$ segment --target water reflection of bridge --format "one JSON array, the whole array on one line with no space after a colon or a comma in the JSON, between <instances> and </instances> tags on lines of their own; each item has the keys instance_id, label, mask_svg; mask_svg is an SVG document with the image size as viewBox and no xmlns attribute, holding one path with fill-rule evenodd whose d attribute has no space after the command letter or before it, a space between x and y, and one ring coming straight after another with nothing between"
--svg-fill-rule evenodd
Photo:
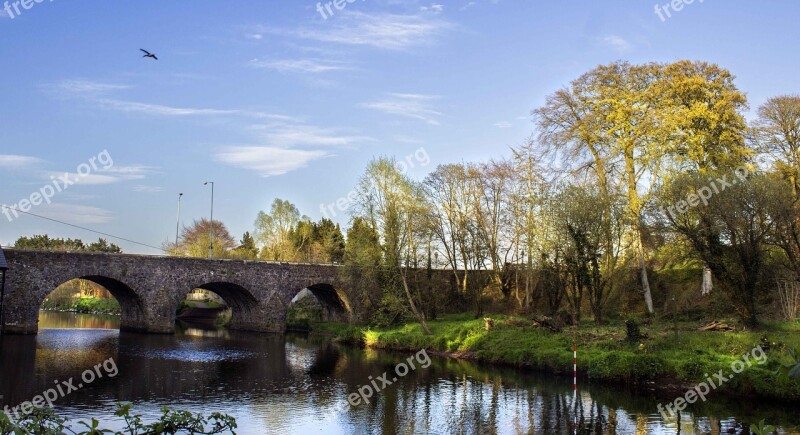
<instances>
[{"instance_id":1,"label":"water reflection of bridge","mask_svg":"<svg viewBox=\"0 0 800 435\"><path fill-rule=\"evenodd\" d=\"M165 404L208 412L229 412L245 417L250 428L278 434L298 428L298 421L329 422L331 429L357 433L516 433L551 434L572 433L571 423L577 420L577 433L595 434L676 432L677 419L669 429L658 417L653 397L621 388L596 385L582 387L577 404L573 399L570 379L496 367L488 368L458 360L435 358L429 368L410 372L405 378L380 392L370 403L352 407L346 403L347 396L375 377L392 370L406 355L338 346L318 338L297 336L286 338L236 332L221 338L129 334L107 331L48 331L38 336L5 336L0 355L0 394L6 394L2 404L15 404L29 399L52 385L53 380L78 376L81 370L113 356L119 369L118 378L97 382L59 401L58 405L107 410L114 401L129 401L152 411ZM681 416L682 434L703 431L720 434L737 423L730 415L746 418L754 414L749 403L728 402L721 397ZM790 410L774 406L767 417L777 423L797 418ZM722 418L702 417L698 415L718 415Z\"/></svg>"}]
</instances>

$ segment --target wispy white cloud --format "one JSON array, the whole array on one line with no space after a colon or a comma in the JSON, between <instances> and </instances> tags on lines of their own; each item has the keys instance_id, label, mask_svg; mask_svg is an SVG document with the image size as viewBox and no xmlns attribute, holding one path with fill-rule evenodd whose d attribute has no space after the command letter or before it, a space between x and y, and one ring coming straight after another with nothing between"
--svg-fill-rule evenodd
<instances>
[{"instance_id":1,"label":"wispy white cloud","mask_svg":"<svg viewBox=\"0 0 800 435\"><path fill-rule=\"evenodd\" d=\"M263 60L255 59L250 62L251 67L273 70L284 73L322 73L334 71L350 70L352 68L341 62L315 59L291 59Z\"/></svg>"},{"instance_id":2,"label":"wispy white cloud","mask_svg":"<svg viewBox=\"0 0 800 435\"><path fill-rule=\"evenodd\" d=\"M238 109L224 109L197 107L186 107L138 102L116 98L112 98L108 95L116 91L127 89L131 86L81 80L65 80L60 82L43 86L45 90L56 93L59 97L81 99L108 110L113 110L130 113L139 113L152 116L175 117L204 116L244 116L252 118L285 121L297 120L297 118L285 115Z\"/></svg>"},{"instance_id":3,"label":"wispy white cloud","mask_svg":"<svg viewBox=\"0 0 800 435\"><path fill-rule=\"evenodd\" d=\"M46 89L70 96L77 94L99 94L114 91L128 89L130 86L85 80L64 80L54 84L48 84L43 87Z\"/></svg>"},{"instance_id":4,"label":"wispy white cloud","mask_svg":"<svg viewBox=\"0 0 800 435\"><path fill-rule=\"evenodd\" d=\"M106 169L102 169L100 172L113 174L115 176L128 180L139 179L143 178L147 175L155 172L157 168L141 165L131 165L127 166L112 166Z\"/></svg>"},{"instance_id":5,"label":"wispy white cloud","mask_svg":"<svg viewBox=\"0 0 800 435\"><path fill-rule=\"evenodd\" d=\"M494 124L495 127L502 129L510 128L512 125L510 122L506 121L501 121Z\"/></svg>"},{"instance_id":6,"label":"wispy white cloud","mask_svg":"<svg viewBox=\"0 0 800 435\"><path fill-rule=\"evenodd\" d=\"M35 212L45 217L74 224L101 224L108 223L114 220L114 216L112 212L108 210L96 207L61 203L52 203Z\"/></svg>"},{"instance_id":7,"label":"wispy white cloud","mask_svg":"<svg viewBox=\"0 0 800 435\"><path fill-rule=\"evenodd\" d=\"M396 142L408 144L419 144L424 143L422 140L412 137L404 135L395 135L393 138Z\"/></svg>"},{"instance_id":8,"label":"wispy white cloud","mask_svg":"<svg viewBox=\"0 0 800 435\"><path fill-rule=\"evenodd\" d=\"M332 156L327 152L319 150L301 150L264 146L244 146L242 147L229 147L216 155L218 161L234 166L258 172L262 177L268 177L282 175L297 169L305 167L312 161Z\"/></svg>"},{"instance_id":9,"label":"wispy white cloud","mask_svg":"<svg viewBox=\"0 0 800 435\"><path fill-rule=\"evenodd\" d=\"M420 120L432 125L441 125L438 119L442 113L432 108L430 102L439 98L438 96L432 95L400 93L390 93L386 99L373 102L364 103L363 107L389 114L401 116Z\"/></svg>"},{"instance_id":10,"label":"wispy white cloud","mask_svg":"<svg viewBox=\"0 0 800 435\"><path fill-rule=\"evenodd\" d=\"M114 166L85 175L81 175L71 172L67 172L68 176L70 180L76 180L76 185L83 185L90 186L114 184L126 181L139 180L146 178L147 175L153 172L153 168L137 165L135 166ZM49 172L44 174L47 179L57 179L64 176L65 172Z\"/></svg>"},{"instance_id":11,"label":"wispy white cloud","mask_svg":"<svg viewBox=\"0 0 800 435\"><path fill-rule=\"evenodd\" d=\"M432 12L437 14L443 12L444 10L444 5L440 4L435 4L435 3L428 6L424 6L420 7L420 10L424 12Z\"/></svg>"},{"instance_id":12,"label":"wispy white cloud","mask_svg":"<svg viewBox=\"0 0 800 435\"><path fill-rule=\"evenodd\" d=\"M101 99L96 101L108 108L126 112L133 112L159 116L185 116L232 115L240 112L236 110L227 110L204 108L176 107L157 104L152 104L111 99Z\"/></svg>"},{"instance_id":13,"label":"wispy white cloud","mask_svg":"<svg viewBox=\"0 0 800 435\"><path fill-rule=\"evenodd\" d=\"M303 123L271 123L267 124L257 125L250 128L259 133L266 146L284 148L329 146L344 147L353 145L360 142L373 141L374 139L367 136L345 134L333 129L324 128Z\"/></svg>"},{"instance_id":14,"label":"wispy white cloud","mask_svg":"<svg viewBox=\"0 0 800 435\"><path fill-rule=\"evenodd\" d=\"M157 193L162 191L163 189L162 187L156 186L136 185L131 189L135 192L146 193Z\"/></svg>"},{"instance_id":15,"label":"wispy white cloud","mask_svg":"<svg viewBox=\"0 0 800 435\"><path fill-rule=\"evenodd\" d=\"M352 147L359 143L376 140L370 137L345 133L338 129L325 128L298 121L283 122L277 121L251 126L250 130L256 133L258 140L257 144L242 146L229 146L215 156L216 160L236 167L254 171L263 177L278 176L307 166L310 162L335 155L328 149Z\"/></svg>"},{"instance_id":16,"label":"wispy white cloud","mask_svg":"<svg viewBox=\"0 0 800 435\"><path fill-rule=\"evenodd\" d=\"M630 42L622 37L617 35L607 35L602 40L603 44L621 53L627 52L634 48L634 45Z\"/></svg>"},{"instance_id":17,"label":"wispy white cloud","mask_svg":"<svg viewBox=\"0 0 800 435\"><path fill-rule=\"evenodd\" d=\"M0 155L0 168L12 169L19 168L27 167L41 162L41 160L37 158L28 156L16 155Z\"/></svg>"},{"instance_id":18,"label":"wispy white cloud","mask_svg":"<svg viewBox=\"0 0 800 435\"><path fill-rule=\"evenodd\" d=\"M321 42L357 46L366 46L389 50L403 50L416 46L432 44L438 36L455 27L454 25L431 14L404 15L392 14L369 14L362 12L352 12L348 11L337 17L335 23L325 23L325 25L312 28L308 27L292 30L264 29L274 33L287 33L300 38L314 40Z\"/></svg>"},{"instance_id":19,"label":"wispy white cloud","mask_svg":"<svg viewBox=\"0 0 800 435\"><path fill-rule=\"evenodd\" d=\"M302 122L302 118L294 116L261 112L244 111L243 113L251 117L259 119L275 121L284 122Z\"/></svg>"}]
</instances>

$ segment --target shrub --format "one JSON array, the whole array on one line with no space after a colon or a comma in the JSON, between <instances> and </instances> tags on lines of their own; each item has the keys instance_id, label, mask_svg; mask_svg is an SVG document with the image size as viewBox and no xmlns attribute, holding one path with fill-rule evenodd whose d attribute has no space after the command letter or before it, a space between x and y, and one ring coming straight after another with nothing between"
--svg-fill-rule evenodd
<instances>
[{"instance_id":1,"label":"shrub","mask_svg":"<svg viewBox=\"0 0 800 435\"><path fill-rule=\"evenodd\" d=\"M116 407L115 416L124 420L125 426L124 433L159 434L163 433L170 434L184 433L201 434L215 434L231 432L238 427L235 418L226 414L214 413L207 418L200 414L195 414L187 411L173 410L167 407L162 408L162 414L159 420L150 424L143 423L140 415L131 415L132 405L118 403ZM75 425L69 424L69 420L59 416L50 408L35 408L32 413L24 415L19 421L13 422L4 412L0 412L0 435L12 435L77 433L84 434L121 433L101 428L99 421L93 418L90 422L80 421ZM71 427L77 427L79 432L75 432Z\"/></svg>"}]
</instances>

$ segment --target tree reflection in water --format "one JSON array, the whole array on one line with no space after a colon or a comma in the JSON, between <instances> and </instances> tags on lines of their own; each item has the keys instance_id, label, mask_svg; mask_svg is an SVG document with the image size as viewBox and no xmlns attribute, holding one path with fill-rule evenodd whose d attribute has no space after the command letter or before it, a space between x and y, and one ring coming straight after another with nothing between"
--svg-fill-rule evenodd
<instances>
[{"instance_id":1,"label":"tree reflection in water","mask_svg":"<svg viewBox=\"0 0 800 435\"><path fill-rule=\"evenodd\" d=\"M116 401L133 402L145 418L156 418L162 405L176 405L194 412L225 412L237 417L241 433L374 433L567 434L724 433L762 419L791 430L800 420L793 408L775 404L758 410L747 401L726 400L722 395L681 414L680 420L663 421L655 408L658 402L671 399L614 387L584 383L575 402L570 379L494 366L484 366L457 360L433 357L429 368L418 368L357 407L348 404L347 397L385 372L389 373L410 354L361 349L337 345L321 336L290 334L285 336L243 333L180 324L175 335L149 335L117 332L109 319L47 313L40 336L4 336L0 342L0 406L20 404L50 387L56 379L65 380L113 356L120 371L116 378L100 380L58 401L56 411L72 419L99 416L108 421ZM92 325L111 329L47 329L83 327Z\"/></svg>"}]
</instances>

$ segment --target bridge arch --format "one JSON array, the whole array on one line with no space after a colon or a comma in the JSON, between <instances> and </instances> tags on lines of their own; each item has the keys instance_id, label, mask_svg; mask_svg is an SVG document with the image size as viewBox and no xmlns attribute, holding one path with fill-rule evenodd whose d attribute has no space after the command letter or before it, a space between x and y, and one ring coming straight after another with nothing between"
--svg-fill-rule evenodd
<instances>
[{"instance_id":1,"label":"bridge arch","mask_svg":"<svg viewBox=\"0 0 800 435\"><path fill-rule=\"evenodd\" d=\"M88 274L65 278L64 276L55 279L41 288L33 305L37 311L41 308L47 297L54 292L57 288L74 280L85 280L96 284L104 288L116 299L120 306L121 311L120 316L120 330L140 331L143 328L140 326L146 323L145 309L144 303L138 294L129 286L120 280L101 274Z\"/></svg>"},{"instance_id":2,"label":"bridge arch","mask_svg":"<svg viewBox=\"0 0 800 435\"><path fill-rule=\"evenodd\" d=\"M238 283L223 281L214 281L191 286L185 293L179 294L173 302L174 306L173 312L177 311L179 305L185 298L188 293L195 289L200 289L212 292L219 296L230 308L232 317L229 326L230 329L243 329L247 330L255 328L257 330L264 328L263 322L258 320L261 312L259 308L259 302L252 292L243 285Z\"/></svg>"},{"instance_id":3,"label":"bridge arch","mask_svg":"<svg viewBox=\"0 0 800 435\"><path fill-rule=\"evenodd\" d=\"M349 298L345 292L331 284L322 282L308 285L290 292L291 298L289 303L297 297L302 291L307 289L316 299L322 306L324 311L323 315L323 319L327 321L349 322L352 318L352 310Z\"/></svg>"}]
</instances>

